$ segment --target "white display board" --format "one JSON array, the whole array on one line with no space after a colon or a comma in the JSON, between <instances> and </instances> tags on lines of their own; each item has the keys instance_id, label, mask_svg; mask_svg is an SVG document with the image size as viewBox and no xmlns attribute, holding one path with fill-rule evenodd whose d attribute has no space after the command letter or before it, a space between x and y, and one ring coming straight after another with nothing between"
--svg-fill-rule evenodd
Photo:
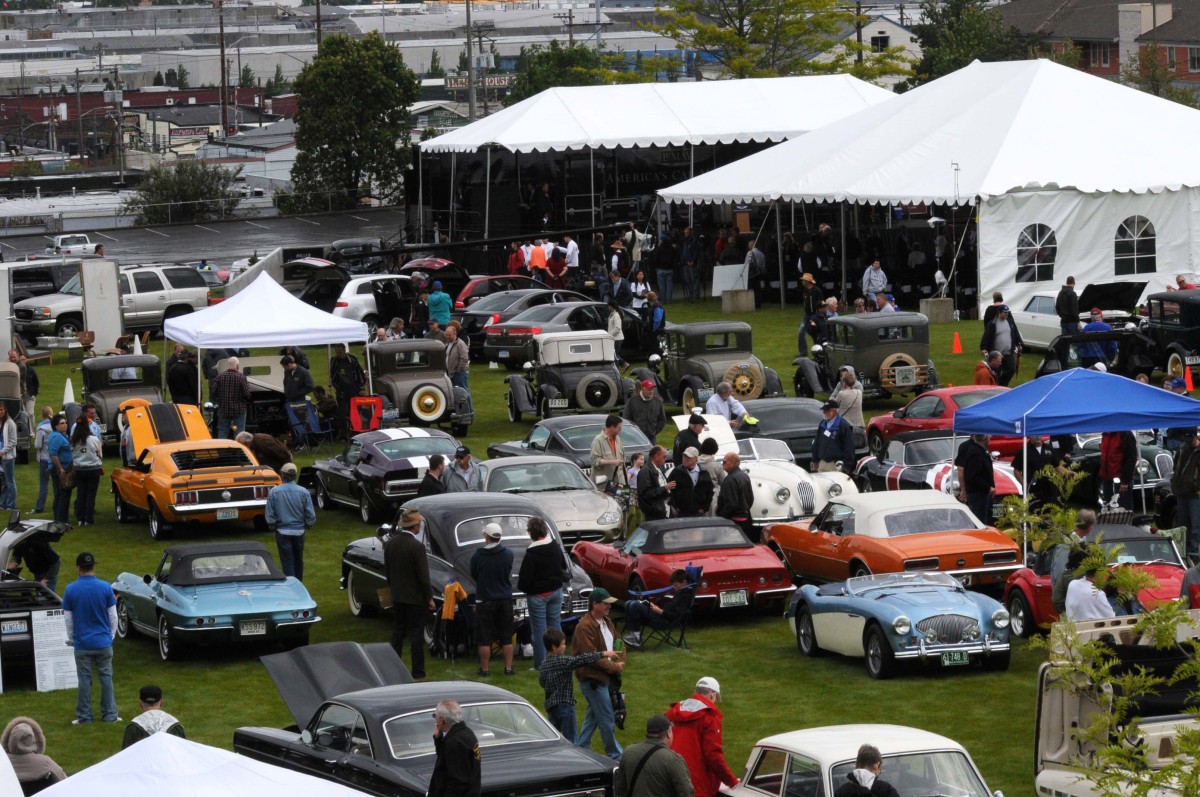
<instances>
[{"instance_id":1,"label":"white display board","mask_svg":"<svg viewBox=\"0 0 1200 797\"><path fill-rule=\"evenodd\" d=\"M731 265L716 265L713 270L712 297L720 297L726 290L743 290L747 288L747 282L748 268L743 264L733 264Z\"/></svg>"},{"instance_id":2,"label":"white display board","mask_svg":"<svg viewBox=\"0 0 1200 797\"><path fill-rule=\"evenodd\" d=\"M111 348L124 333L121 296L119 290L118 263L110 260L86 260L80 270L83 295L85 329L95 333L95 348L100 349Z\"/></svg>"},{"instance_id":3,"label":"white display board","mask_svg":"<svg viewBox=\"0 0 1200 797\"><path fill-rule=\"evenodd\" d=\"M77 688L78 683L73 648L67 642L64 610L60 609L37 610L31 613L31 630L33 635L36 684L38 692Z\"/></svg>"}]
</instances>

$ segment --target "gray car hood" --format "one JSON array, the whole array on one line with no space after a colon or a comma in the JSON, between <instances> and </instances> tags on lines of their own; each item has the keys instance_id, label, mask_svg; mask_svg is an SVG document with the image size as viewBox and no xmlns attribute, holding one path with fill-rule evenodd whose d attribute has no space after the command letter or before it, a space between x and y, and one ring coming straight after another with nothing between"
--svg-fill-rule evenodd
<instances>
[{"instance_id":1,"label":"gray car hood","mask_svg":"<svg viewBox=\"0 0 1200 797\"><path fill-rule=\"evenodd\" d=\"M52 307L78 305L82 305L82 296L77 294L51 293L25 299L13 304L14 309L25 309L43 307Z\"/></svg>"},{"instance_id":2,"label":"gray car hood","mask_svg":"<svg viewBox=\"0 0 1200 797\"><path fill-rule=\"evenodd\" d=\"M414 678L389 643L332 642L306 646L287 652L262 656L261 660L283 700L299 727L304 728L322 703L333 696L376 687L413 683Z\"/></svg>"}]
</instances>

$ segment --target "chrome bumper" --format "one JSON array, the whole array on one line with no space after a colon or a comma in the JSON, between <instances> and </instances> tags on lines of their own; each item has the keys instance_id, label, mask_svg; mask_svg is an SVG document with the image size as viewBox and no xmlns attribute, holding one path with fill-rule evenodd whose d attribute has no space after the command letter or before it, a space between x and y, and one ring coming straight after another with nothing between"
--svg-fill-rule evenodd
<instances>
[{"instance_id":1,"label":"chrome bumper","mask_svg":"<svg viewBox=\"0 0 1200 797\"><path fill-rule=\"evenodd\" d=\"M937 657L946 652L966 652L971 655L993 654L1006 652L1010 650L1010 644L996 641L986 640L980 642L965 644L927 646L923 641L915 648L908 648L894 651L894 657L898 659L910 659L917 658L923 661L932 657Z\"/></svg>"},{"instance_id":2,"label":"chrome bumper","mask_svg":"<svg viewBox=\"0 0 1200 797\"><path fill-rule=\"evenodd\" d=\"M247 509L265 509L266 499L258 500L231 502L216 504L200 504L180 506L176 505L167 505L171 512L177 515L191 515L213 513L223 509L236 509L240 511Z\"/></svg>"}]
</instances>

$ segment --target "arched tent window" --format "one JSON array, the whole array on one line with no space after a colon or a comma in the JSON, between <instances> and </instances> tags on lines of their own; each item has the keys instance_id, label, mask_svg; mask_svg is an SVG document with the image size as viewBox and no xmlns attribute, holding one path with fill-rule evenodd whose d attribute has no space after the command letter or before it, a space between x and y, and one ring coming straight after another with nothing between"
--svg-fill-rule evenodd
<instances>
[{"instance_id":1,"label":"arched tent window","mask_svg":"<svg viewBox=\"0 0 1200 797\"><path fill-rule=\"evenodd\" d=\"M1018 236L1017 249L1017 264L1016 282L1033 282L1054 281L1053 268L1057 252L1056 236L1052 228L1043 224L1033 224L1024 228Z\"/></svg>"},{"instance_id":2,"label":"arched tent window","mask_svg":"<svg viewBox=\"0 0 1200 797\"><path fill-rule=\"evenodd\" d=\"M1148 219L1139 215L1127 218L1118 227L1114 242L1114 268L1116 276L1156 272L1156 238L1154 226Z\"/></svg>"}]
</instances>

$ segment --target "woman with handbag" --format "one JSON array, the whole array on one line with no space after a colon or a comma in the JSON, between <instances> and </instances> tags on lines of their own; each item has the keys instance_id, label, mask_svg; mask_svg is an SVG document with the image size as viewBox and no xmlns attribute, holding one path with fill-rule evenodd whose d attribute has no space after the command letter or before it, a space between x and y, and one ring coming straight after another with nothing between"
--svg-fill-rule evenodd
<instances>
[{"instance_id":1,"label":"woman with handbag","mask_svg":"<svg viewBox=\"0 0 1200 797\"><path fill-rule=\"evenodd\" d=\"M54 522L69 523L69 514L71 494L74 487L73 455L68 435L68 422L64 414L59 414L54 417L53 426L54 430L50 435L47 447L50 461L54 469L53 490L54 488L53 515Z\"/></svg>"},{"instance_id":2,"label":"woman with handbag","mask_svg":"<svg viewBox=\"0 0 1200 797\"><path fill-rule=\"evenodd\" d=\"M94 525L95 500L103 471L102 454L102 445L99 439L93 432L86 416L80 416L71 437L71 445L75 482L78 490L75 503L76 525L80 527Z\"/></svg>"},{"instance_id":3,"label":"woman with handbag","mask_svg":"<svg viewBox=\"0 0 1200 797\"><path fill-rule=\"evenodd\" d=\"M543 637L547 628L561 629L561 616L564 584L569 581L570 571L562 550L545 521L539 517L530 517L527 527L531 540L520 567L517 587L527 598L535 669L539 669L546 656Z\"/></svg>"}]
</instances>

